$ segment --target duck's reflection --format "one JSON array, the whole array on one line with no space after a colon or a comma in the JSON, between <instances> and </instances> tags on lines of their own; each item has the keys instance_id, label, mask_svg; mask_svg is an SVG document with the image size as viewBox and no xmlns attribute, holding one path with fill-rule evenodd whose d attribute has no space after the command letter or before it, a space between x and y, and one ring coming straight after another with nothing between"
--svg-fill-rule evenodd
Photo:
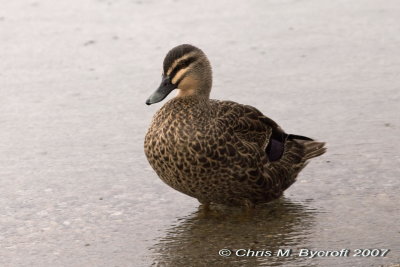
<instances>
[{"instance_id":1,"label":"duck's reflection","mask_svg":"<svg viewBox=\"0 0 400 267\"><path fill-rule=\"evenodd\" d=\"M169 229L165 237L152 247L154 258L154 266L221 266L225 265L252 266L259 265L268 266L291 265L301 264L301 259L295 255L287 257L277 257L276 254L279 249L291 249L296 250L307 246L307 240L312 227L316 211L308 207L306 202L301 204L283 198L266 205L257 207L251 216L239 209L215 209L206 213L200 210L183 218L179 224ZM229 249L233 254L228 257L219 256L220 249ZM252 256L258 251L265 251L257 253L258 257ZM273 256L268 256L270 250ZM246 254L251 256L241 256Z\"/></svg>"}]
</instances>

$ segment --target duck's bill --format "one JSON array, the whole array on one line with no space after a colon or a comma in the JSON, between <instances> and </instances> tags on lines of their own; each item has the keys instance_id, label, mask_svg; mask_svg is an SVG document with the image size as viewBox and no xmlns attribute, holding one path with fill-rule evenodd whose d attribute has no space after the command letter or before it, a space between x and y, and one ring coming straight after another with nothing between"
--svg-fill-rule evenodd
<instances>
[{"instance_id":1,"label":"duck's bill","mask_svg":"<svg viewBox=\"0 0 400 267\"><path fill-rule=\"evenodd\" d=\"M168 96L169 93L173 91L176 87L175 85L171 83L170 78L167 76L163 76L162 81L158 89L146 100L146 104L149 105L156 103L161 101Z\"/></svg>"}]
</instances>

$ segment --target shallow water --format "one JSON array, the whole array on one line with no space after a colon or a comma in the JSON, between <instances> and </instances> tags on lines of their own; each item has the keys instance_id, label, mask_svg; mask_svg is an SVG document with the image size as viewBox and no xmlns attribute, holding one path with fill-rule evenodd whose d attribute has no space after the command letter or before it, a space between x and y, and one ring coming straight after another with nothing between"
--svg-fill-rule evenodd
<instances>
[{"instance_id":1,"label":"shallow water","mask_svg":"<svg viewBox=\"0 0 400 267\"><path fill-rule=\"evenodd\" d=\"M223 264L237 266L388 266L400 263L399 152L400 49L399 20L400 4L396 1L351 1L221 1L99 1L22 1L3 2L0 14L0 266L219 266ZM172 46L188 42L199 46L208 54L214 70L213 98L230 100L253 105L278 122L287 132L309 136L327 142L328 153L310 163L282 199L257 208L252 215L236 209L216 208L210 212L199 209L197 201L173 190L162 183L148 164L143 152L143 139L152 116L161 105L147 106L143 103L159 84L163 56ZM300 249L351 251L349 257L317 257L312 259L298 256ZM218 256L219 249L272 251L272 257ZM385 257L352 257L356 249L391 249ZM293 249L291 257L276 257L278 249Z\"/></svg>"}]
</instances>

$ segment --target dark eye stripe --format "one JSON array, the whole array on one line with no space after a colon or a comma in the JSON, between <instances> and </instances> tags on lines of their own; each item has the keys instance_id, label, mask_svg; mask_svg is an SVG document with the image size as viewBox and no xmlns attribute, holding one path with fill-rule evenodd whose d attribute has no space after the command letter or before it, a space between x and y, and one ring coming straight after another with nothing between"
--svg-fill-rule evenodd
<instances>
[{"instance_id":1,"label":"dark eye stripe","mask_svg":"<svg viewBox=\"0 0 400 267\"><path fill-rule=\"evenodd\" d=\"M179 70L186 68L191 64L197 60L197 57L192 56L194 57L190 57L179 62L176 66L171 72L169 76L170 76L170 80L172 80Z\"/></svg>"}]
</instances>

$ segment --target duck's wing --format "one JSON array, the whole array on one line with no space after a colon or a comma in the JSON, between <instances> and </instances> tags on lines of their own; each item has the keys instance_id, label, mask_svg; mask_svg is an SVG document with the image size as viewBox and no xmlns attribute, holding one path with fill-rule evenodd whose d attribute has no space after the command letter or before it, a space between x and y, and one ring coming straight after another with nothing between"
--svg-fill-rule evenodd
<instances>
[{"instance_id":1,"label":"duck's wing","mask_svg":"<svg viewBox=\"0 0 400 267\"><path fill-rule=\"evenodd\" d=\"M265 152L270 162L278 161L283 157L284 153L289 151L288 146L292 140L307 146L307 148L302 151L293 149L289 152L296 154L299 157L305 157L308 159L322 154L326 150L321 150L318 152L311 153L312 150L318 150L318 147L324 146L324 143L316 142L312 139L304 136L285 133L279 125L274 121L266 116L256 108L248 105L244 105L229 101L219 101L220 108L219 117L224 119L227 124L231 127L235 135L241 140L245 142L249 142L256 145Z\"/></svg>"},{"instance_id":2,"label":"duck's wing","mask_svg":"<svg viewBox=\"0 0 400 267\"><path fill-rule=\"evenodd\" d=\"M231 180L233 184L239 183L233 189L244 199L249 199L254 203L267 201L279 197L282 192L282 182L280 176L270 175L268 170L270 163L267 155L265 151L268 145L271 136L275 129L280 128L275 122L267 118L259 111L254 107L243 105L229 101L215 101L213 109L216 110L215 118L218 123L214 126L219 130L213 142L218 143L219 157L215 158L218 162L220 169L224 171L224 178Z\"/></svg>"},{"instance_id":3,"label":"duck's wing","mask_svg":"<svg viewBox=\"0 0 400 267\"><path fill-rule=\"evenodd\" d=\"M229 128L231 128L234 133L240 140L254 144L265 150L269 143L271 136L284 136L285 134L276 122L262 114L259 110L251 106L239 104L231 101L219 101L216 103L218 106L218 118L224 121Z\"/></svg>"},{"instance_id":4,"label":"duck's wing","mask_svg":"<svg viewBox=\"0 0 400 267\"><path fill-rule=\"evenodd\" d=\"M280 128L278 124L271 119L265 116L258 110L252 106L244 105L228 101L222 101L218 103L218 120L221 120L224 133L220 136L225 140L226 147L230 148L225 160L231 164L232 178L234 179L251 181L251 189L247 188L250 192L261 191L265 193L259 195L267 199L272 199L277 197L294 182L297 175L306 164L307 159L318 156L325 152L324 143L320 142L316 142L307 137L287 134Z\"/></svg>"}]
</instances>

